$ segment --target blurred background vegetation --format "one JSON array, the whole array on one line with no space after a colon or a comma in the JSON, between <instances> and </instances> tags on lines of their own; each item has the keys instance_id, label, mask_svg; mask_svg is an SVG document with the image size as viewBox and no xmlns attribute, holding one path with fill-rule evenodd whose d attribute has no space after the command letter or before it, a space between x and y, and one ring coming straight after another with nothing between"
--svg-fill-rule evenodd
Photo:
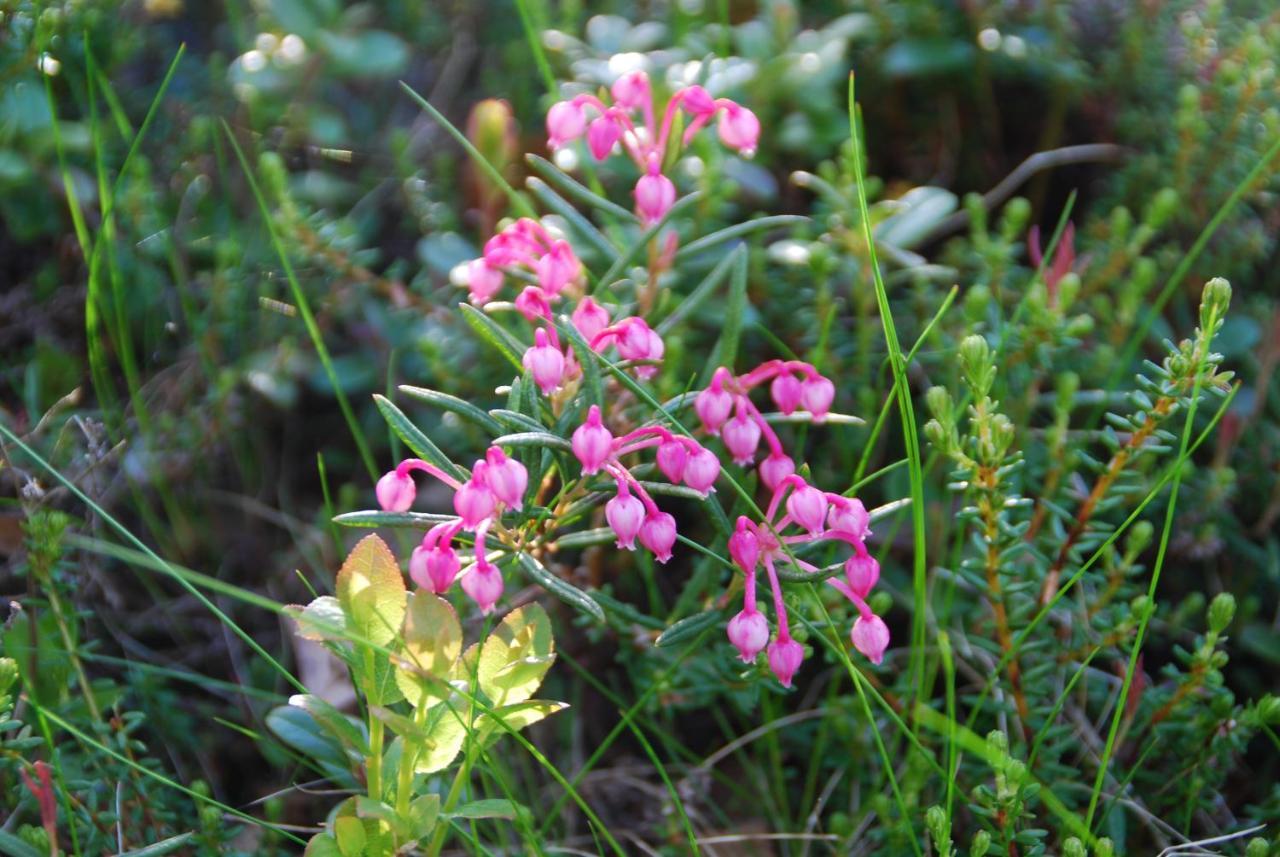
<instances>
[{"instance_id":1,"label":"blurred background vegetation","mask_svg":"<svg viewBox=\"0 0 1280 857\"><path fill-rule=\"evenodd\" d=\"M850 192L846 76L856 71L876 200L877 242L894 269L890 282L904 342L913 344L954 282L962 286L940 341L921 351L920 389L954 377L946 354L966 331L989 331L1028 275L1027 229L1048 238L1065 213L1074 224L1075 313L1030 326L1005 379L1029 428L1046 431L1058 364L1048 359L1088 337L1072 368L1096 386L1194 327L1198 292L1210 275L1230 278L1236 295L1219 347L1244 386L1184 488L1163 597L1178 606L1167 622L1201 615L1206 598L1223 588L1241 595L1226 686L1244 698L1273 690L1280 659L1280 301L1280 164L1269 149L1280 136L1280 13L1267 0L1072 0L984 3L685 0L646 3L278 0L0 1L0 419L165 559L288 604L327 587L351 537L329 523L334 512L372 506L372 479L396 454L370 396L408 382L487 402L507 377L457 315L453 266L476 255L507 203L396 82L405 81L466 133L518 188L534 173L523 152L547 156L541 115L559 93L597 86L638 65L673 85L698 77L755 110L765 127L760 152L748 162L706 146L676 165L680 186L706 192L680 229L689 238L757 214L806 213L808 224L751 241L749 304L739 369L788 350L812 358L840 387L839 409L874 419L890 382ZM37 574L50 575L74 615L87 670L122 715L105 739L150 757L146 764L241 807L303 778L261 722L278 682L195 598L102 544L118 537L47 474L5 445L0 485L0 595L45 605ZM587 676L629 703L660 677L661 720L684 708L679 741L699 757L784 707L784 697L733 685L720 650L673 675L669 657L647 650L654 627L623 625L560 637L561 648L582 667L551 675L579 711L561 759L569 766L602 738L615 706ZM287 659L309 684L325 680L272 614L215 598L266 649ZM1275 753L1215 784L1233 805L1280 806ZM845 428L815 473L870 472L901 457L892 441L863 455L864 429ZM224 847L216 823L167 791L154 818L133 809L156 833L204 827L211 848ZM652 603L653 569L628 578L597 559L583 573L625 603ZM612 780L602 798L610 817L647 830L673 823ZM463 458L485 442L466 423L425 411L415 415L442 447ZM556 164L628 206L626 166L585 169L567 153ZM46 693L74 722L79 697L53 640ZM251 810L284 820L314 820L313 799L295 790ZM668 341L672 379L696 376L706 356L694 338ZM721 259L695 257L669 276L668 309ZM72 511L76 536L33 532L32 505ZM1238 188L1239 197L1176 282L1169 277ZM814 735L797 729L781 752L808 759ZM606 757L619 770L639 752L623 738ZM20 796L16 768L0 766L0 793ZM720 314L707 305L693 327L713 337ZM885 499L906 494L902 471L885 478ZM65 550L42 560L28 546L49 541ZM101 776L101 758L81 761L83 777Z\"/></svg>"}]
</instances>

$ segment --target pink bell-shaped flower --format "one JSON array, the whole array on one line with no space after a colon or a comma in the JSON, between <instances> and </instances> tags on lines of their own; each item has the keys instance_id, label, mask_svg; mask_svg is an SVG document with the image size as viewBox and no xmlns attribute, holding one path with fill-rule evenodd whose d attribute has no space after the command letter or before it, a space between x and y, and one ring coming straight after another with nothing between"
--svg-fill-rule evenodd
<instances>
[{"instance_id":1,"label":"pink bell-shaped flower","mask_svg":"<svg viewBox=\"0 0 1280 857\"><path fill-rule=\"evenodd\" d=\"M794 473L795 469L794 461L789 457L779 452L771 452L760 464L758 468L761 479L766 487L770 490L775 490L786 478Z\"/></svg>"},{"instance_id":2,"label":"pink bell-shaped flower","mask_svg":"<svg viewBox=\"0 0 1280 857\"><path fill-rule=\"evenodd\" d=\"M416 487L411 476L407 473L402 473L397 469L387 473L380 478L375 487L375 492L379 505L384 511L397 512L404 512L410 509L416 496Z\"/></svg>"},{"instance_id":3,"label":"pink bell-shaped flower","mask_svg":"<svg viewBox=\"0 0 1280 857\"><path fill-rule=\"evenodd\" d=\"M581 136L586 127L586 120L583 108L571 101L562 101L555 104L549 109L546 120L549 148L557 149Z\"/></svg>"},{"instance_id":4,"label":"pink bell-shaped flower","mask_svg":"<svg viewBox=\"0 0 1280 857\"><path fill-rule=\"evenodd\" d=\"M753 573L757 565L760 552L758 537L747 526L748 520L744 515L738 518L735 530L728 539L728 548L731 559L745 572L749 574Z\"/></svg>"},{"instance_id":5,"label":"pink bell-shaped flower","mask_svg":"<svg viewBox=\"0 0 1280 857\"><path fill-rule=\"evenodd\" d=\"M579 332L588 343L610 324L609 312L602 306L589 296L582 299L572 315L572 321Z\"/></svg>"},{"instance_id":6,"label":"pink bell-shaped flower","mask_svg":"<svg viewBox=\"0 0 1280 857\"><path fill-rule=\"evenodd\" d=\"M628 109L642 109L649 104L651 97L651 91L649 79L646 73L642 71L634 71L621 76L611 87L611 94L615 103L621 107Z\"/></svg>"},{"instance_id":7,"label":"pink bell-shaped flower","mask_svg":"<svg viewBox=\"0 0 1280 857\"><path fill-rule=\"evenodd\" d=\"M606 115L599 117L591 122L587 129L587 141L589 149L596 160L603 160L608 157L622 136L622 129L617 121Z\"/></svg>"},{"instance_id":8,"label":"pink bell-shaped flower","mask_svg":"<svg viewBox=\"0 0 1280 857\"><path fill-rule=\"evenodd\" d=\"M802 393L802 383L788 371L775 377L770 387L770 393L781 412L788 415L792 414L800 405Z\"/></svg>"},{"instance_id":9,"label":"pink bell-shaped flower","mask_svg":"<svg viewBox=\"0 0 1280 857\"><path fill-rule=\"evenodd\" d=\"M770 668L781 684L788 688L792 686L792 680L802 663L804 656L803 647L788 636L784 637L780 634L778 639L768 646L768 659Z\"/></svg>"},{"instance_id":10,"label":"pink bell-shaped flower","mask_svg":"<svg viewBox=\"0 0 1280 857\"><path fill-rule=\"evenodd\" d=\"M689 112L695 115L708 116L715 113L717 109L714 100L704 87L697 85L691 85L680 91L682 106Z\"/></svg>"},{"instance_id":11,"label":"pink bell-shaped flower","mask_svg":"<svg viewBox=\"0 0 1280 857\"><path fill-rule=\"evenodd\" d=\"M535 344L526 351L523 358L523 365L532 374L534 381L545 395L549 395L561 384L565 370L565 361L563 353L557 348L549 344L546 330L540 329L535 332Z\"/></svg>"},{"instance_id":12,"label":"pink bell-shaped flower","mask_svg":"<svg viewBox=\"0 0 1280 857\"><path fill-rule=\"evenodd\" d=\"M496 603L504 591L504 583L501 573L495 565L486 561L477 563L461 580L461 586L466 594L474 601L485 615L492 612Z\"/></svg>"},{"instance_id":13,"label":"pink bell-shaped flower","mask_svg":"<svg viewBox=\"0 0 1280 857\"><path fill-rule=\"evenodd\" d=\"M593 405L589 408L587 420L575 430L571 438L571 449L582 465L582 475L590 475L598 472L611 455L613 439L611 432L602 423L599 406Z\"/></svg>"},{"instance_id":14,"label":"pink bell-shaped flower","mask_svg":"<svg viewBox=\"0 0 1280 857\"><path fill-rule=\"evenodd\" d=\"M723 388L722 372L727 373L722 366L713 376L711 384L697 395L694 404L695 411L707 432L714 433L718 432L733 410L734 396Z\"/></svg>"},{"instance_id":15,"label":"pink bell-shaped flower","mask_svg":"<svg viewBox=\"0 0 1280 857\"><path fill-rule=\"evenodd\" d=\"M735 416L724 423L721 429L721 436L735 463L739 465L747 465L752 462L761 437L761 430L755 420L745 414L740 406Z\"/></svg>"},{"instance_id":16,"label":"pink bell-shaped flower","mask_svg":"<svg viewBox=\"0 0 1280 857\"><path fill-rule=\"evenodd\" d=\"M425 543L416 547L412 553L409 563L410 576L417 585L439 595L445 593L452 584L460 568L460 561L452 546L448 544L427 546Z\"/></svg>"},{"instance_id":17,"label":"pink bell-shaped flower","mask_svg":"<svg viewBox=\"0 0 1280 857\"><path fill-rule=\"evenodd\" d=\"M661 173L655 171L642 176L637 182L634 193L637 212L646 225L651 225L662 219L674 204L676 197L676 189L671 180Z\"/></svg>"},{"instance_id":18,"label":"pink bell-shaped flower","mask_svg":"<svg viewBox=\"0 0 1280 857\"><path fill-rule=\"evenodd\" d=\"M689 455L683 471L683 481L689 487L705 496L714 490L714 484L720 475L720 462L716 455L704 447L700 447Z\"/></svg>"},{"instance_id":19,"label":"pink bell-shaped flower","mask_svg":"<svg viewBox=\"0 0 1280 857\"><path fill-rule=\"evenodd\" d=\"M831 505L828 517L828 525L830 529L843 531L851 534L856 538L861 539L868 535L869 515L863 503L856 498L846 498L839 495L829 495Z\"/></svg>"},{"instance_id":20,"label":"pink bell-shaped flower","mask_svg":"<svg viewBox=\"0 0 1280 857\"><path fill-rule=\"evenodd\" d=\"M534 267L540 286L551 296L555 296L567 285L578 276L581 270L581 264L567 241L560 239L553 243L550 250L541 256Z\"/></svg>"},{"instance_id":21,"label":"pink bell-shaped flower","mask_svg":"<svg viewBox=\"0 0 1280 857\"><path fill-rule=\"evenodd\" d=\"M766 619L760 611L752 606L741 611L730 620L727 627L727 635L731 643L738 649L741 660L746 663L752 663L767 644L769 639L769 627Z\"/></svg>"},{"instance_id":22,"label":"pink bell-shaped flower","mask_svg":"<svg viewBox=\"0 0 1280 857\"><path fill-rule=\"evenodd\" d=\"M472 477L455 491L453 501L455 511L462 520L465 529L474 530L487 518L493 514L496 507L497 499L487 483L487 464L483 461L477 461L473 470Z\"/></svg>"},{"instance_id":23,"label":"pink bell-shaped flower","mask_svg":"<svg viewBox=\"0 0 1280 857\"><path fill-rule=\"evenodd\" d=\"M516 511L522 510L523 497L528 485L528 473L525 467L517 460L507 457L501 449L495 446L490 448L486 454L486 482L497 499Z\"/></svg>"},{"instance_id":24,"label":"pink bell-shaped flower","mask_svg":"<svg viewBox=\"0 0 1280 857\"><path fill-rule=\"evenodd\" d=\"M467 284L471 302L476 305L482 305L490 300L500 291L504 281L504 274L499 268L492 265L483 257L470 261L467 265Z\"/></svg>"},{"instance_id":25,"label":"pink bell-shaped flower","mask_svg":"<svg viewBox=\"0 0 1280 857\"><path fill-rule=\"evenodd\" d=\"M844 567L845 575L851 591L859 598L865 600L878 581L880 574L879 562L863 550L849 557L846 561Z\"/></svg>"},{"instance_id":26,"label":"pink bell-shaped flower","mask_svg":"<svg viewBox=\"0 0 1280 857\"><path fill-rule=\"evenodd\" d=\"M656 511L649 514L645 519L639 531L639 539L642 545L654 553L657 562L664 564L672 557L672 549L675 543L677 534L675 518L667 512Z\"/></svg>"},{"instance_id":27,"label":"pink bell-shaped flower","mask_svg":"<svg viewBox=\"0 0 1280 857\"><path fill-rule=\"evenodd\" d=\"M738 150L744 157L751 157L757 149L760 133L760 122L752 111L729 101L718 122L718 132L721 140L726 146Z\"/></svg>"},{"instance_id":28,"label":"pink bell-shaped flower","mask_svg":"<svg viewBox=\"0 0 1280 857\"><path fill-rule=\"evenodd\" d=\"M823 531L828 508L828 501L824 493L818 489L807 484L802 484L787 497L786 506L788 513L797 524L814 536L820 535Z\"/></svg>"},{"instance_id":29,"label":"pink bell-shaped flower","mask_svg":"<svg viewBox=\"0 0 1280 857\"><path fill-rule=\"evenodd\" d=\"M881 618L868 610L864 610L855 621L850 634L854 647L874 664L879 665L882 661L890 640L889 630Z\"/></svg>"},{"instance_id":30,"label":"pink bell-shaped flower","mask_svg":"<svg viewBox=\"0 0 1280 857\"><path fill-rule=\"evenodd\" d=\"M516 298L515 305L527 321L534 322L541 319L549 319L551 314L550 304L544 291L539 286L526 286Z\"/></svg>"},{"instance_id":31,"label":"pink bell-shaped flower","mask_svg":"<svg viewBox=\"0 0 1280 857\"><path fill-rule=\"evenodd\" d=\"M657 448L656 455L656 462L659 468L671 483L681 483L689 457L688 451L684 445L675 439L664 440Z\"/></svg>"},{"instance_id":32,"label":"pink bell-shaped flower","mask_svg":"<svg viewBox=\"0 0 1280 857\"><path fill-rule=\"evenodd\" d=\"M635 550L634 542L642 527L645 519L645 510L642 502L631 495L624 485L620 485L618 492L605 506L606 519L617 537L616 546L621 549Z\"/></svg>"},{"instance_id":33,"label":"pink bell-shaped flower","mask_svg":"<svg viewBox=\"0 0 1280 857\"><path fill-rule=\"evenodd\" d=\"M835 393L834 385L830 380L822 376L814 376L801 383L801 405L818 420L825 418L831 407Z\"/></svg>"}]
</instances>

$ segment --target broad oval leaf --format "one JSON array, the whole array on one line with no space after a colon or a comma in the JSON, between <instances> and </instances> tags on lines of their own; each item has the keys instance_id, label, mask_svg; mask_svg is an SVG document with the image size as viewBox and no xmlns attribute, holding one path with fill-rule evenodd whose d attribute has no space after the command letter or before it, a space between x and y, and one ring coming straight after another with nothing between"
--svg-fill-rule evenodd
<instances>
[{"instance_id":1,"label":"broad oval leaf","mask_svg":"<svg viewBox=\"0 0 1280 857\"><path fill-rule=\"evenodd\" d=\"M302 638L318 642L345 639L346 625L346 615L340 602L334 596L319 596L306 606L290 605L285 608L287 614L291 615L297 623L297 633Z\"/></svg>"},{"instance_id":2,"label":"broad oval leaf","mask_svg":"<svg viewBox=\"0 0 1280 857\"><path fill-rule=\"evenodd\" d=\"M446 696L451 692L446 683L462 650L462 631L455 611L447 601L428 591L421 589L409 596L403 631L403 646L395 677L398 685L408 701L415 707Z\"/></svg>"},{"instance_id":3,"label":"broad oval leaf","mask_svg":"<svg viewBox=\"0 0 1280 857\"><path fill-rule=\"evenodd\" d=\"M337 576L336 583L337 596L347 617L349 627L373 644L384 646L392 642L399 634L406 612L406 590L402 574L392 552L379 536L370 534L360 541L348 556Z\"/></svg>"},{"instance_id":4,"label":"broad oval leaf","mask_svg":"<svg viewBox=\"0 0 1280 857\"><path fill-rule=\"evenodd\" d=\"M482 747L487 748L510 731L520 731L527 727L569 707L568 703L544 700L530 700L523 702L494 709L489 713L480 716L476 721L476 732Z\"/></svg>"},{"instance_id":5,"label":"broad oval leaf","mask_svg":"<svg viewBox=\"0 0 1280 857\"><path fill-rule=\"evenodd\" d=\"M539 686L554 660L554 644L549 618L541 606L535 603L526 605L508 614L481 646L477 670L479 686L496 708L528 700Z\"/></svg>"}]
</instances>

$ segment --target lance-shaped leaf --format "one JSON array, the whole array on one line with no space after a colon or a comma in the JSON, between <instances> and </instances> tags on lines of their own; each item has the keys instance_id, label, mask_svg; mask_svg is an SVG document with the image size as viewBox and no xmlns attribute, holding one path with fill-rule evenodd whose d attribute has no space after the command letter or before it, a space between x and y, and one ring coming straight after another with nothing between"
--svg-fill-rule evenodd
<instances>
[{"instance_id":1,"label":"lance-shaped leaf","mask_svg":"<svg viewBox=\"0 0 1280 857\"><path fill-rule=\"evenodd\" d=\"M388 424L400 439L419 457L438 467L458 479L466 479L463 470L452 462L397 406L384 396L374 394L374 400L379 410Z\"/></svg>"},{"instance_id":2,"label":"lance-shaped leaf","mask_svg":"<svg viewBox=\"0 0 1280 857\"><path fill-rule=\"evenodd\" d=\"M417 707L447 697L450 692L447 680L462 650L462 631L456 613L450 604L433 593L420 589L409 597L403 632L403 645L395 677L398 685L411 705Z\"/></svg>"},{"instance_id":3,"label":"lance-shaped leaf","mask_svg":"<svg viewBox=\"0 0 1280 857\"><path fill-rule=\"evenodd\" d=\"M585 592L553 574L535 558L527 553L523 553L518 556L519 565L529 578L553 595L576 609L590 616L597 621L602 623L606 620L603 611L593 598Z\"/></svg>"},{"instance_id":4,"label":"lance-shaped leaf","mask_svg":"<svg viewBox=\"0 0 1280 857\"><path fill-rule=\"evenodd\" d=\"M539 686L554 660L554 644L549 618L541 606L533 602L508 614L481 646L477 668L479 686L496 708L528 700Z\"/></svg>"},{"instance_id":5,"label":"lance-shaped leaf","mask_svg":"<svg viewBox=\"0 0 1280 857\"><path fill-rule=\"evenodd\" d=\"M502 426L480 408L460 398L439 391L408 385L400 385L399 390L407 395L453 413L475 424L491 434L502 433Z\"/></svg>"},{"instance_id":6,"label":"lance-shaped leaf","mask_svg":"<svg viewBox=\"0 0 1280 857\"><path fill-rule=\"evenodd\" d=\"M523 372L522 356L525 348L513 335L482 311L468 304L460 304L460 309L468 325L506 357L519 372Z\"/></svg>"}]
</instances>

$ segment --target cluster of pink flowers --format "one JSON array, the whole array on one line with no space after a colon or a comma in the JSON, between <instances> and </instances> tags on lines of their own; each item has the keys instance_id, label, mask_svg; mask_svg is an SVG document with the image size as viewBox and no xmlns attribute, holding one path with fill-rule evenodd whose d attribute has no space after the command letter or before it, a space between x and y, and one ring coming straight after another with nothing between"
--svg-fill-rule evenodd
<instances>
[{"instance_id":1,"label":"cluster of pink flowers","mask_svg":"<svg viewBox=\"0 0 1280 857\"><path fill-rule=\"evenodd\" d=\"M586 421L572 433L571 445L573 452L581 464L583 476L604 472L613 477L617 492L605 505L605 518L617 537L617 547L634 551L636 538L663 564L670 559L677 534L674 516L660 510L642 484L621 461L621 457L655 446L658 469L674 484L682 483L705 496L711 492L720 472L720 462L714 454L690 438L674 434L661 426L640 427L616 439L603 423L599 407L592 405Z\"/></svg>"},{"instance_id":2,"label":"cluster of pink flowers","mask_svg":"<svg viewBox=\"0 0 1280 857\"><path fill-rule=\"evenodd\" d=\"M730 558L745 572L744 607L728 624L727 635L744 662L750 663L766 648L770 668L784 686L789 686L803 659L803 647L792 638L776 567L784 563L809 573L819 572L818 568L793 556L794 546L826 540L841 541L853 547L854 552L843 565L844 581L832 576L827 582L852 601L859 613L851 632L854 647L876 664L880 664L889 642L889 631L882 619L872 612L866 600L879 578L879 564L867 551L863 540L868 534L869 514L859 500L832 493L824 493L795 474L786 476L774 491L763 522L758 524L741 515L729 540ZM771 587L777 634L771 643L768 622L756 605L756 569L763 564ZM800 533L786 534L791 527L798 528ZM780 508L785 508L785 514L775 521Z\"/></svg>"},{"instance_id":3,"label":"cluster of pink flowers","mask_svg":"<svg viewBox=\"0 0 1280 857\"><path fill-rule=\"evenodd\" d=\"M550 394L581 374L573 350L561 342L554 325L552 307L566 292L576 291L583 267L566 240L554 238L537 220L522 217L486 242L483 255L465 265L471 302L481 306L494 298L504 285L506 269L524 269L534 274L538 284L525 286L513 304L530 323L537 325L533 342L523 356L523 364L544 394ZM651 377L665 350L661 337L642 319L634 316L612 322L608 311L589 296L581 297L572 315L573 324L596 352L602 353L612 345L622 360L642 362L635 372L641 378Z\"/></svg>"},{"instance_id":4,"label":"cluster of pink flowers","mask_svg":"<svg viewBox=\"0 0 1280 857\"><path fill-rule=\"evenodd\" d=\"M770 452L759 466L761 480L770 491L777 489L784 479L795 472L795 463L785 452L776 433L748 396L754 387L771 380L770 393L779 410L788 416L803 408L816 423L822 421L830 410L835 391L834 384L822 375L810 364L798 361L771 360L745 374L735 377L725 366L716 369L709 386L695 397L694 408L705 430L719 435L736 464L748 465L753 462L761 437L765 439Z\"/></svg>"},{"instance_id":5,"label":"cluster of pink flowers","mask_svg":"<svg viewBox=\"0 0 1280 857\"><path fill-rule=\"evenodd\" d=\"M598 160L605 160L619 144L636 163L642 174L634 190L637 213L645 224L652 224L661 219L676 201L676 189L671 180L661 172L676 115L682 109L691 117L679 144L685 146L705 126L718 116L718 132L722 143L746 156L752 155L758 144L761 124L752 111L727 98L714 99L702 86L692 85L676 90L667 103L660 127L656 122L653 94L649 78L642 70L623 75L611 87L612 105L607 105L593 94L583 94L551 106L546 121L549 148L556 149L584 136L592 155ZM588 111L596 115L590 120Z\"/></svg>"},{"instance_id":6,"label":"cluster of pink flowers","mask_svg":"<svg viewBox=\"0 0 1280 857\"><path fill-rule=\"evenodd\" d=\"M414 549L409 562L410 576L416 584L437 594L447 591L461 571L461 562L451 543L455 536L463 530L475 533L475 563L461 579L461 587L485 613L490 613L505 588L499 569L486 558L486 539L488 532L506 506L520 512L528 482L528 471L519 461L509 458L498 446L489 448L484 459L475 462L470 478L462 483L442 470L420 459L407 459L380 478L376 486L376 495L380 506L386 511L405 512L411 507L417 493L411 473L416 470L430 474L454 490L453 505L458 519L436 525L426 533L420 546Z\"/></svg>"}]
</instances>

